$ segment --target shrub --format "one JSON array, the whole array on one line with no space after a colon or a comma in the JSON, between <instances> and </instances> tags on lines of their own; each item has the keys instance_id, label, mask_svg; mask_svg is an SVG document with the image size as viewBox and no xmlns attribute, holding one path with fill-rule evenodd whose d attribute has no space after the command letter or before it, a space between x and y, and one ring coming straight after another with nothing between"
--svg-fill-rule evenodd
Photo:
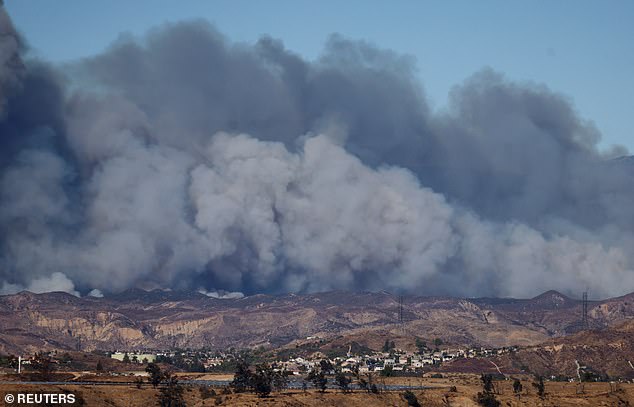
<instances>
[{"instance_id":1,"label":"shrub","mask_svg":"<svg viewBox=\"0 0 634 407\"><path fill-rule=\"evenodd\" d=\"M420 404L415 394L408 390L403 393L403 397L407 402L409 407L420 407Z\"/></svg>"},{"instance_id":2,"label":"shrub","mask_svg":"<svg viewBox=\"0 0 634 407\"><path fill-rule=\"evenodd\" d=\"M481 406L488 407L498 407L502 404L494 397L496 396L492 393L480 392L477 394L477 398L476 400Z\"/></svg>"},{"instance_id":3,"label":"shrub","mask_svg":"<svg viewBox=\"0 0 634 407\"><path fill-rule=\"evenodd\" d=\"M518 398L521 397L521 394L523 387L520 380L519 379L515 379L513 383L513 391L514 393Z\"/></svg>"}]
</instances>

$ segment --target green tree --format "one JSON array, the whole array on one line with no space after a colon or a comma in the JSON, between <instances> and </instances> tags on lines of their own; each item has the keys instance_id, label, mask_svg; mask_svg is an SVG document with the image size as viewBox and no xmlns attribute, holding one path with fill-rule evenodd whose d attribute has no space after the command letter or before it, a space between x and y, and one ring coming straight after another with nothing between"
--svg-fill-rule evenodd
<instances>
[{"instance_id":1,"label":"green tree","mask_svg":"<svg viewBox=\"0 0 634 407\"><path fill-rule=\"evenodd\" d=\"M322 393L326 391L327 385L327 379L323 371L317 369L313 369L308 373L307 379L313 383L314 387L318 389Z\"/></svg>"},{"instance_id":2,"label":"green tree","mask_svg":"<svg viewBox=\"0 0 634 407\"><path fill-rule=\"evenodd\" d=\"M441 346L443 343L442 339L438 338L435 338L434 341L434 345L437 347Z\"/></svg>"},{"instance_id":3,"label":"green tree","mask_svg":"<svg viewBox=\"0 0 634 407\"><path fill-rule=\"evenodd\" d=\"M257 365L255 369L255 373L251 377L252 386L256 394L260 397L266 397L271 393L272 389L272 385L274 373L273 368L266 363L262 363L264 364Z\"/></svg>"},{"instance_id":4,"label":"green tree","mask_svg":"<svg viewBox=\"0 0 634 407\"><path fill-rule=\"evenodd\" d=\"M488 393L493 393L494 391L493 377L489 374L486 375L482 374L481 377L481 381L483 386L483 390Z\"/></svg>"},{"instance_id":5,"label":"green tree","mask_svg":"<svg viewBox=\"0 0 634 407\"><path fill-rule=\"evenodd\" d=\"M249 368L249 364L244 360L242 359L237 361L236 369L235 371L234 378L230 384L234 391L238 393L247 391L248 389L252 388L252 373Z\"/></svg>"},{"instance_id":6,"label":"green tree","mask_svg":"<svg viewBox=\"0 0 634 407\"><path fill-rule=\"evenodd\" d=\"M321 371L325 374L329 374L330 372L334 370L334 368L330 360L324 359L323 358L320 362L320 367Z\"/></svg>"},{"instance_id":7,"label":"green tree","mask_svg":"<svg viewBox=\"0 0 634 407\"><path fill-rule=\"evenodd\" d=\"M340 389L346 394L349 390L349 386L352 381L352 379L351 379L344 374L339 368L336 372L335 377L335 382Z\"/></svg>"},{"instance_id":8,"label":"green tree","mask_svg":"<svg viewBox=\"0 0 634 407\"><path fill-rule=\"evenodd\" d=\"M273 388L277 391L279 392L288 387L289 380L288 377L288 373L285 369L281 369L283 370L274 371L273 376Z\"/></svg>"},{"instance_id":9,"label":"green tree","mask_svg":"<svg viewBox=\"0 0 634 407\"><path fill-rule=\"evenodd\" d=\"M159 385L164 378L164 375L160 368L157 364L153 363L149 363L146 368L145 371L149 374L149 378L148 379L151 384L155 388Z\"/></svg>"},{"instance_id":10,"label":"green tree","mask_svg":"<svg viewBox=\"0 0 634 407\"><path fill-rule=\"evenodd\" d=\"M104 370L103 365L101 360L98 360L96 367L96 371L99 372L103 372Z\"/></svg>"},{"instance_id":11,"label":"green tree","mask_svg":"<svg viewBox=\"0 0 634 407\"><path fill-rule=\"evenodd\" d=\"M182 386L178 382L177 378L169 372L165 372L163 376L165 384L159 391L158 397L159 405L161 407L187 407L183 396L184 390Z\"/></svg>"},{"instance_id":12,"label":"green tree","mask_svg":"<svg viewBox=\"0 0 634 407\"><path fill-rule=\"evenodd\" d=\"M127 352L124 355L123 359L121 360L125 363L130 363L130 358Z\"/></svg>"}]
</instances>

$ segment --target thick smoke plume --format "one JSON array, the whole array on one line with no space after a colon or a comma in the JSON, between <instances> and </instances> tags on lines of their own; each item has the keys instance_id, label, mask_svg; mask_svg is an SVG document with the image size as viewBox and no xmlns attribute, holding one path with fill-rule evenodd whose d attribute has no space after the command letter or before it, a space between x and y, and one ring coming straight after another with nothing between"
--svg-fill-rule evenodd
<instances>
[{"instance_id":1,"label":"thick smoke plume","mask_svg":"<svg viewBox=\"0 0 634 407\"><path fill-rule=\"evenodd\" d=\"M57 67L24 57L24 46L4 10L0 12L0 292L61 290L98 296L132 287L194 289L223 299L258 292L385 289L420 294L530 296L551 288L574 294L589 287L595 296L617 295L634 290L634 207L634 172L628 159L613 160L596 148L601 136L591 123L580 118L568 100L541 85L513 83L491 69L480 71L453 90L447 111L431 112L417 78L414 60L369 45L332 36L318 61L306 61L268 37L253 45L231 43L204 21L164 25L141 39L120 39L104 52L79 62Z\"/></svg>"}]
</instances>

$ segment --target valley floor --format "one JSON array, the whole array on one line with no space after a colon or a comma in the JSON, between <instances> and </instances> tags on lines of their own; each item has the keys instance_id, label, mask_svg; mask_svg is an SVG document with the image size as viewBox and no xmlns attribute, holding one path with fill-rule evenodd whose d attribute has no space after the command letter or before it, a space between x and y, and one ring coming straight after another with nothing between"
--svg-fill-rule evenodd
<instances>
[{"instance_id":1,"label":"valley floor","mask_svg":"<svg viewBox=\"0 0 634 407\"><path fill-rule=\"evenodd\" d=\"M252 394L221 394L221 389L214 389L218 394L203 398L203 394L198 386L186 386L185 397L188 407L213 406L287 406L291 407L336 406L366 407L373 406L408 406L401 392L385 392L378 394L370 394L358 391L345 394L331 389L323 394L312 390L306 392L298 391L287 391L275 393L266 398L259 398ZM536 394L529 381L523 381L524 391L519 399L513 395L511 381L496 382L500 394L496 396L503 406L542 406L563 407L584 406L593 407L634 406L634 384L586 383L582 394L578 383L546 382L546 397L542 400ZM44 392L49 393L73 392L88 407L96 406L147 407L157 404L157 391L146 384L140 389L130 385L116 385L106 384L93 386L65 384L61 385L13 384L0 384L0 397L4 398L5 394ZM474 400L481 388L477 376L463 376L458 378L436 379L423 379L422 384L435 387L427 390L414 392L422 406L457 407L477 406ZM457 391L450 391L451 386L455 386ZM394 377L393 382L399 381Z\"/></svg>"}]
</instances>

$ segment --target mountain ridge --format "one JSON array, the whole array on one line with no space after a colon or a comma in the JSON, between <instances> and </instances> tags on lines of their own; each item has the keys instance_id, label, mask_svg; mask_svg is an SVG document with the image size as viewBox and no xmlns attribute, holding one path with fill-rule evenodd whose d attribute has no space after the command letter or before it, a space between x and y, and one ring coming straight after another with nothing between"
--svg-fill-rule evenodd
<instances>
[{"instance_id":1,"label":"mountain ridge","mask_svg":"<svg viewBox=\"0 0 634 407\"><path fill-rule=\"evenodd\" d=\"M530 299L510 299L403 296L403 321L400 317L399 297L386 292L356 292L334 291L310 294L255 295L237 299L220 299L189 291L137 290L102 297L77 297L63 292L36 294L25 292L0 297L0 353L49 349L75 349L80 342L83 350L198 348L250 347L255 346L276 347L285 346L309 337L329 339L353 336L374 346L384 337L399 337L403 347L412 346L416 337L431 340L441 337L447 344L492 346L533 345L549 339L563 336L578 330L583 303L552 290ZM624 296L591 302L588 314L591 328L605 328L634 316L634 293Z\"/></svg>"}]
</instances>

